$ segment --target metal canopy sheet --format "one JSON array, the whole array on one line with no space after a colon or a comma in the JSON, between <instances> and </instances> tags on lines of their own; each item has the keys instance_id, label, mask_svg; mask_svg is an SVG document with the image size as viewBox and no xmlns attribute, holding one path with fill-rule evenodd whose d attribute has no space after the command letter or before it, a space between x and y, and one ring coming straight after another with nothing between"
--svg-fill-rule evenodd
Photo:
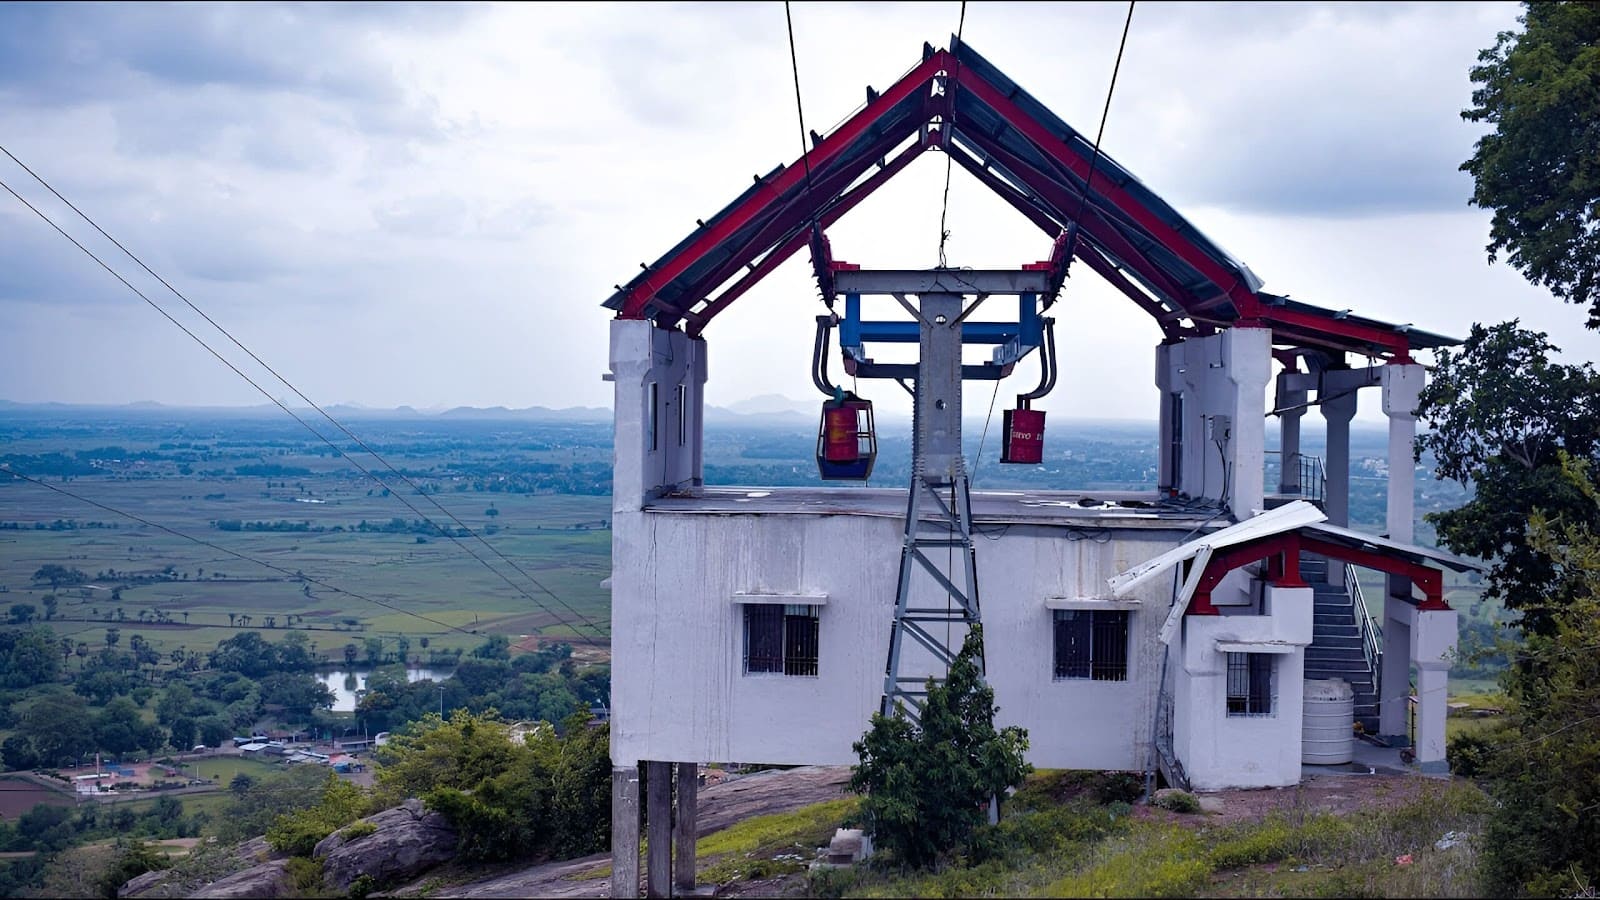
<instances>
[{"instance_id":1,"label":"metal canopy sheet","mask_svg":"<svg viewBox=\"0 0 1600 900\"><path fill-rule=\"evenodd\" d=\"M1304 500L1298 500L1183 544L1156 557L1108 579L1113 595L1119 597L1200 553L1204 549L1215 550L1294 530L1312 523L1324 521L1327 517L1318 507Z\"/></svg>"},{"instance_id":2,"label":"metal canopy sheet","mask_svg":"<svg viewBox=\"0 0 1600 900\"><path fill-rule=\"evenodd\" d=\"M1440 550L1396 541L1328 523L1322 522L1307 526L1307 531L1320 539L1354 548L1369 548L1391 555L1399 556L1419 565L1440 564L1459 572L1487 571L1483 563L1466 559Z\"/></svg>"}]
</instances>

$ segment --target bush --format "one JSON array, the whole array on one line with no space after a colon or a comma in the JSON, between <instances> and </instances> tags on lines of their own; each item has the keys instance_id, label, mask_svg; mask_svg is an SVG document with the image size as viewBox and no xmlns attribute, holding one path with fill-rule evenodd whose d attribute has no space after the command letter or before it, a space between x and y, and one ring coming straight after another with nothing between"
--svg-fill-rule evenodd
<instances>
[{"instance_id":1,"label":"bush","mask_svg":"<svg viewBox=\"0 0 1600 900\"><path fill-rule=\"evenodd\" d=\"M916 724L898 712L891 717L875 714L868 732L853 747L861 762L852 769L850 789L864 796L863 815L877 845L911 867L926 867L951 852L966 849L985 817L979 805L1019 784L1032 768L1023 758L1028 746L1026 731L1016 727L994 729L994 691L982 681L976 660L982 651L982 626L973 625L942 686L929 678L927 699Z\"/></svg>"},{"instance_id":2,"label":"bush","mask_svg":"<svg viewBox=\"0 0 1600 900\"><path fill-rule=\"evenodd\" d=\"M1190 814L1202 812L1198 798L1187 792L1175 789L1165 789L1156 792L1152 800L1153 804L1159 807L1173 812Z\"/></svg>"},{"instance_id":3,"label":"bush","mask_svg":"<svg viewBox=\"0 0 1600 900\"><path fill-rule=\"evenodd\" d=\"M1497 737L1503 732L1500 728L1492 732L1462 732L1450 738L1447 743L1446 754L1451 774L1467 778L1477 778L1487 775Z\"/></svg>"},{"instance_id":4,"label":"bush","mask_svg":"<svg viewBox=\"0 0 1600 900\"><path fill-rule=\"evenodd\" d=\"M324 784L321 798L316 805L279 816L266 833L266 840L274 849L292 856L309 857L318 843L335 831L353 822L365 812L368 801L361 789L329 773Z\"/></svg>"},{"instance_id":5,"label":"bush","mask_svg":"<svg viewBox=\"0 0 1600 900\"><path fill-rule=\"evenodd\" d=\"M323 862L296 855L285 862L285 871L296 896L312 896L322 891Z\"/></svg>"}]
</instances>

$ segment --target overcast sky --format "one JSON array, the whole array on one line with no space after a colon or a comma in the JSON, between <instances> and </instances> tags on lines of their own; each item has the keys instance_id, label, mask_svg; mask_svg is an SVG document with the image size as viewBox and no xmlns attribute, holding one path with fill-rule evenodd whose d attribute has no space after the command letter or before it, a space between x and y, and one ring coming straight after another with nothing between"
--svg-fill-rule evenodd
<instances>
[{"instance_id":1,"label":"overcast sky","mask_svg":"<svg viewBox=\"0 0 1600 900\"><path fill-rule=\"evenodd\" d=\"M386 407L608 405L605 297L749 184L800 150L782 4L421 6L117 5L0 3L0 141L316 401ZM1582 329L1583 316L1484 256L1489 215L1467 206L1471 180L1457 169L1481 132L1457 115L1469 102L1468 66L1518 14L1516 4L1141 4L1136 10L1103 148L1256 272L1271 292L1448 334L1516 316L1551 335L1571 359L1595 359L1600 339ZM263 399L4 192L0 195L0 399L246 405ZM1099 122L1125 4L969 4L964 39L1076 128L1092 134ZM919 60L923 40L944 47L957 24L958 3L795 6L793 12L807 126L825 132ZM1154 418L1153 323L1089 271L1076 267L1057 314L1064 372L1045 408L1070 416ZM820 309L803 251L709 328L710 402L724 405L771 392L808 402L811 321ZM930 152L830 231L837 257L872 267L934 265L945 158ZM950 192L951 264L1010 267L1046 256L1048 240L957 168ZM0 177L98 252L110 247L7 159L0 158ZM104 258L164 305L178 303L113 250ZM1002 399L1031 386L1031 362L1001 387ZM987 384L969 389L968 407L988 405Z\"/></svg>"}]
</instances>

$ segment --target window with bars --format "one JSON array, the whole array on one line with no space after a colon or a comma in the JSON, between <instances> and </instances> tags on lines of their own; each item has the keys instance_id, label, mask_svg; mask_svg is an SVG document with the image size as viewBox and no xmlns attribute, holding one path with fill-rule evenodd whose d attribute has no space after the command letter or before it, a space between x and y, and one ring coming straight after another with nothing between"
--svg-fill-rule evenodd
<instances>
[{"instance_id":1,"label":"window with bars","mask_svg":"<svg viewBox=\"0 0 1600 900\"><path fill-rule=\"evenodd\" d=\"M796 676L818 676L819 632L817 607L812 605L746 604L744 610L745 652L744 673L772 673Z\"/></svg>"},{"instance_id":2,"label":"window with bars","mask_svg":"<svg viewBox=\"0 0 1600 900\"><path fill-rule=\"evenodd\" d=\"M1128 681L1129 612L1117 610L1057 610L1054 614L1054 678L1058 680L1079 679L1110 681Z\"/></svg>"},{"instance_id":3,"label":"window with bars","mask_svg":"<svg viewBox=\"0 0 1600 900\"><path fill-rule=\"evenodd\" d=\"M1273 713L1272 679L1274 654L1228 652L1227 657L1227 716L1267 716Z\"/></svg>"}]
</instances>

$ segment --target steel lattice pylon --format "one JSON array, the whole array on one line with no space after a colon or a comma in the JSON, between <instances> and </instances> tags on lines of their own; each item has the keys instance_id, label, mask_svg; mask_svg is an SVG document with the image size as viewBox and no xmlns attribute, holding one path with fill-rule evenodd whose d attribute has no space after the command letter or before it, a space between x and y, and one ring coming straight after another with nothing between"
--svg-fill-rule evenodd
<instances>
[{"instance_id":1,"label":"steel lattice pylon","mask_svg":"<svg viewBox=\"0 0 1600 900\"><path fill-rule=\"evenodd\" d=\"M908 496L906 526L897 585L897 597L888 655L881 711L885 716L893 714L897 706L913 719L918 717L926 699L928 679L941 684L957 653L954 627L961 626L961 636L981 621L974 545L972 536L969 482L964 471L944 480L915 470ZM911 606L912 588L918 568L924 571L947 593L947 606ZM907 637L926 650L945 673L905 674L902 670L902 658ZM959 558L963 585L956 584L927 553L928 549L944 549ZM926 519L923 513L931 508L935 515ZM984 659L977 660L982 674Z\"/></svg>"}]
</instances>

